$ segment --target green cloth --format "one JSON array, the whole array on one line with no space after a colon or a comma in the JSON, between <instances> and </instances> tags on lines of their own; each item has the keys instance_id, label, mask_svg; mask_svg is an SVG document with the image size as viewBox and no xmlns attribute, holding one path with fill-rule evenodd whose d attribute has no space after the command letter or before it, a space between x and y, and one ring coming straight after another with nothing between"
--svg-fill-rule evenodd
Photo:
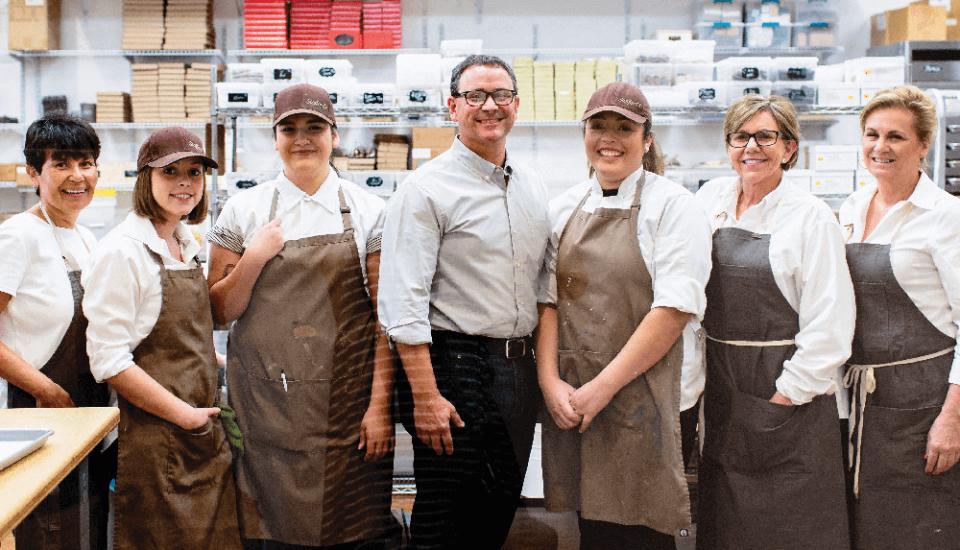
<instances>
[{"instance_id":1,"label":"green cloth","mask_svg":"<svg viewBox=\"0 0 960 550\"><path fill-rule=\"evenodd\" d=\"M223 403L218 403L215 405L221 409L220 417L224 427L229 444L238 450L241 456L244 454L244 448L243 435L238 425L236 412L230 407Z\"/></svg>"}]
</instances>

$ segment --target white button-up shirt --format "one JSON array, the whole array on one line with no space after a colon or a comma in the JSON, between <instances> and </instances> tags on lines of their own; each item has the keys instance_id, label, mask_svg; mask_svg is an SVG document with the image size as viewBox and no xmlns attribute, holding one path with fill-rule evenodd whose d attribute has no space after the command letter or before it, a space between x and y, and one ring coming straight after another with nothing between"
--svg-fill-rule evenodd
<instances>
[{"instance_id":1,"label":"white button-up shirt","mask_svg":"<svg viewBox=\"0 0 960 550\"><path fill-rule=\"evenodd\" d=\"M366 254L380 251L385 205L383 200L353 183L340 177L331 169L327 178L314 194L308 195L288 179L282 172L273 180L243 191L230 198L207 236L208 241L241 255L257 232L270 221L270 212L274 194L279 194L275 217L280 220L285 242L316 236L342 233L344 229L340 209L338 192L342 188L346 203L349 209L362 270L366 278Z\"/></svg>"},{"instance_id":2,"label":"white button-up shirt","mask_svg":"<svg viewBox=\"0 0 960 550\"><path fill-rule=\"evenodd\" d=\"M707 211L713 230L723 227L736 227L759 234L771 234L769 257L776 284L786 300L799 316L799 331L795 338L796 352L784 364L782 373L776 382L776 389L796 404L805 404L818 395L835 393L842 367L850 355L856 315L853 287L846 261L844 238L840 225L827 205L808 192L790 185L779 185L758 203L744 211L740 219L735 218L740 188L739 177L722 177L707 182L696 195ZM843 392L839 392L838 411L846 411L847 403L841 403ZM750 315L750 304L744 304L743 315Z\"/></svg>"},{"instance_id":3,"label":"white button-up shirt","mask_svg":"<svg viewBox=\"0 0 960 550\"><path fill-rule=\"evenodd\" d=\"M132 213L100 241L90 268L84 271L81 278L84 288L83 310L88 320L87 347L92 374L98 382L113 377L134 365L133 351L152 331L159 317L162 301L161 269L155 258L149 253L148 249L161 256L166 270L192 269L196 265L194 259L201 250L197 235L185 224L178 225L175 235L181 246L182 262L173 259L166 244L159 236L150 220Z\"/></svg>"},{"instance_id":4,"label":"white button-up shirt","mask_svg":"<svg viewBox=\"0 0 960 550\"><path fill-rule=\"evenodd\" d=\"M653 307L668 307L692 314L693 318L683 331L683 362L681 382L681 410L689 409L695 404L704 387L704 374L700 327L706 304L705 288L711 269L711 231L706 214L690 192L678 184L652 173L648 173L641 193L637 229L637 238L641 255L651 277L653 286ZM548 285L541 302L556 304L556 259L561 235L571 215L584 196L589 194L582 208L585 212L592 213L598 208L630 209L642 168L624 180L615 196L604 197L598 181L594 177L570 188L550 203L551 234L547 254ZM604 266L594 266L601 271Z\"/></svg>"},{"instance_id":5,"label":"white button-up shirt","mask_svg":"<svg viewBox=\"0 0 960 550\"><path fill-rule=\"evenodd\" d=\"M910 299L933 326L951 338L956 339L960 328L960 200L939 188L926 174L922 174L918 183L910 197L891 208L867 238L863 238L868 208L877 188L875 183L857 191L844 202L840 210L840 221L850 236L848 243L890 244L890 260L895 278ZM960 344L957 345L949 377L949 383L960 384Z\"/></svg>"},{"instance_id":6,"label":"white button-up shirt","mask_svg":"<svg viewBox=\"0 0 960 550\"><path fill-rule=\"evenodd\" d=\"M394 341L412 345L432 342L431 328L498 338L519 337L532 333L538 321L537 301L549 228L546 189L533 170L508 160L504 169L483 159L456 139L450 149L409 175L387 206L381 259L379 311L380 322Z\"/></svg>"}]
</instances>

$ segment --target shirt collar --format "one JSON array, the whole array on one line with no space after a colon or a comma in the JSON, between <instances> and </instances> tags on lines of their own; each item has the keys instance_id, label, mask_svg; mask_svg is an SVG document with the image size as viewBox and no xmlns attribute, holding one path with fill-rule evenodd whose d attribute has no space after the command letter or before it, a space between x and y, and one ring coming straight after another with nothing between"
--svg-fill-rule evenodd
<instances>
[{"instance_id":1,"label":"shirt collar","mask_svg":"<svg viewBox=\"0 0 960 550\"><path fill-rule=\"evenodd\" d=\"M930 210L935 208L937 200L939 196L939 188L925 173L921 172L919 180L912 194L908 197L907 201L917 207L926 210Z\"/></svg>"},{"instance_id":2,"label":"shirt collar","mask_svg":"<svg viewBox=\"0 0 960 550\"><path fill-rule=\"evenodd\" d=\"M303 201L317 202L326 210L332 213L338 213L340 208L338 195L339 187L337 183L338 177L337 173L331 168L327 177L314 194L308 195L287 178L282 170L277 179L277 186L280 196L278 211L285 210L287 206Z\"/></svg>"},{"instance_id":3,"label":"shirt collar","mask_svg":"<svg viewBox=\"0 0 960 550\"><path fill-rule=\"evenodd\" d=\"M505 155L505 162L502 168L484 159L468 148L457 136L451 149L455 155L456 159L481 176L485 178L493 178L498 179L504 176L511 177L514 171L509 159L509 155Z\"/></svg>"},{"instance_id":4,"label":"shirt collar","mask_svg":"<svg viewBox=\"0 0 960 550\"><path fill-rule=\"evenodd\" d=\"M174 262L177 262L171 255L165 242L157 233L153 224L148 218L140 216L133 212L129 212L125 221L123 231L126 236L143 244L151 251ZM182 248L183 263L188 263L198 254L201 248L191 229L181 222L177 226L174 233Z\"/></svg>"},{"instance_id":5,"label":"shirt collar","mask_svg":"<svg viewBox=\"0 0 960 550\"><path fill-rule=\"evenodd\" d=\"M644 168L642 167L625 178L617 190L615 197L618 198L627 196L632 197L640 178L644 172ZM603 192L595 173L590 180L590 190L591 194L603 197Z\"/></svg>"}]
</instances>

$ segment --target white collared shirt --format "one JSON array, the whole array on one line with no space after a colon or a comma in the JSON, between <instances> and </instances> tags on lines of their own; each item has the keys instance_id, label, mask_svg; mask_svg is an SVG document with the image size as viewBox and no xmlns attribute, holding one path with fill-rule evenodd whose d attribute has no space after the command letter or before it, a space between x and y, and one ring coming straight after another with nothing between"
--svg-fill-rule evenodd
<instances>
[{"instance_id":1,"label":"white collared shirt","mask_svg":"<svg viewBox=\"0 0 960 550\"><path fill-rule=\"evenodd\" d=\"M850 236L849 243L891 244L890 259L895 278L910 299L931 324L950 338L956 339L960 328L960 200L939 188L926 174L922 174L916 187L909 198L892 206L867 239L863 239L867 212L877 188L875 183L857 191L844 202L840 210L840 221ZM950 384L960 384L960 343L957 344L949 377Z\"/></svg>"},{"instance_id":2,"label":"white collared shirt","mask_svg":"<svg viewBox=\"0 0 960 550\"><path fill-rule=\"evenodd\" d=\"M853 288L846 260L844 238L839 224L828 206L808 192L790 185L780 184L757 204L744 211L740 219L735 218L740 190L739 177L722 177L707 182L696 195L709 215L713 230L723 227L736 227L759 234L771 234L769 256L775 282L786 300L799 315L799 331L795 337L796 351L784 364L783 371L776 383L777 390L797 405L809 402L817 395L835 393L843 365L850 355L855 323L855 305ZM838 392L838 411L845 411L847 407L842 401L844 392ZM743 304L743 315L750 315L751 304Z\"/></svg>"},{"instance_id":3,"label":"white collared shirt","mask_svg":"<svg viewBox=\"0 0 960 550\"><path fill-rule=\"evenodd\" d=\"M85 269L97 241L90 231L80 226L69 228L54 227L32 213L22 212L0 224L0 291L12 297L4 311L0 312L0 341L31 366L40 369L47 363L61 343L74 315L74 301L67 270ZM7 408L7 382L0 378L0 408Z\"/></svg>"},{"instance_id":4,"label":"white collared shirt","mask_svg":"<svg viewBox=\"0 0 960 550\"><path fill-rule=\"evenodd\" d=\"M270 211L275 191L279 193L275 217L280 219L285 241L292 241L315 236L342 233L344 229L339 204L338 191L343 188L345 201L351 210L350 214L362 269L366 278L366 255L380 250L385 205L383 200L353 183L340 177L331 169L327 178L313 195L308 195L289 180L282 172L273 180L241 192L229 199L207 237L210 242L241 255L259 229L270 221Z\"/></svg>"},{"instance_id":5,"label":"white collared shirt","mask_svg":"<svg viewBox=\"0 0 960 550\"><path fill-rule=\"evenodd\" d=\"M646 173L646 181L641 192L637 231L640 252L650 274L653 286L653 307L668 307L692 314L693 318L683 331L683 363L681 381L681 410L687 410L695 404L704 387L704 372L699 330L706 304L705 288L711 269L711 233L706 214L690 192L670 180L652 173ZM550 202L551 234L547 251L546 267L549 277L547 288L541 299L542 303L556 304L556 258L562 232L578 204L589 193L583 207L584 212L592 213L598 208L630 209L642 168L621 183L616 195L605 197L597 180L592 178L574 186ZM595 266L602 271L604 266Z\"/></svg>"},{"instance_id":6,"label":"white collared shirt","mask_svg":"<svg viewBox=\"0 0 960 550\"><path fill-rule=\"evenodd\" d=\"M452 147L408 176L388 205L384 233L380 277L379 320L394 341L412 345L432 342L431 328L498 338L521 337L532 333L538 321L537 301L544 272L542 268L549 231L546 190L535 171L507 159L505 169L483 159L456 139Z\"/></svg>"},{"instance_id":7,"label":"white collared shirt","mask_svg":"<svg viewBox=\"0 0 960 550\"><path fill-rule=\"evenodd\" d=\"M172 257L164 240L159 236L150 220L132 212L101 240L90 266L81 277L84 288L83 310L88 320L87 337L87 349L94 378L101 382L118 374L134 365L133 351L152 331L159 317L162 301L161 268L149 250L161 256L166 270L193 269L196 264L194 259L202 249L194 233L185 223L180 223L174 233L181 246L182 262Z\"/></svg>"}]
</instances>

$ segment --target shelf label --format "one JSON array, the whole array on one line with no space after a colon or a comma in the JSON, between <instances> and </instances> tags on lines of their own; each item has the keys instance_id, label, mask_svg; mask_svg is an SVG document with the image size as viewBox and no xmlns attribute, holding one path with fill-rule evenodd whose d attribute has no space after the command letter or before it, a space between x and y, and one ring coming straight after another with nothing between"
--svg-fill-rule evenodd
<instances>
[{"instance_id":1,"label":"shelf label","mask_svg":"<svg viewBox=\"0 0 960 550\"><path fill-rule=\"evenodd\" d=\"M363 97L363 104L384 104L384 94L381 92L378 93L374 92L364 92Z\"/></svg>"},{"instance_id":2,"label":"shelf label","mask_svg":"<svg viewBox=\"0 0 960 550\"><path fill-rule=\"evenodd\" d=\"M408 97L411 102L419 103L423 103L427 101L427 92L424 90L410 90Z\"/></svg>"}]
</instances>

